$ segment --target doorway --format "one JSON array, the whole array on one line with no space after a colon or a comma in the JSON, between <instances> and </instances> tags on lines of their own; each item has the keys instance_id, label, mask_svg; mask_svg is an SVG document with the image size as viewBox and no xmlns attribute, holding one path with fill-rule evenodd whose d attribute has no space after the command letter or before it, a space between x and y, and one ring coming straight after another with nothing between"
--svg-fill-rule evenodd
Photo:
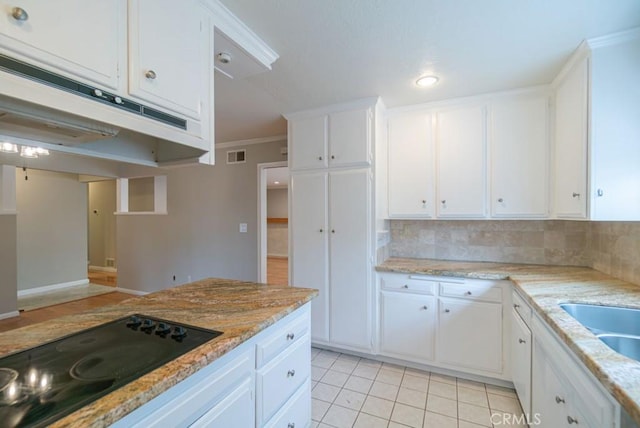
<instances>
[{"instance_id":1,"label":"doorway","mask_svg":"<svg viewBox=\"0 0 640 428\"><path fill-rule=\"evenodd\" d=\"M259 257L258 278L260 282L276 285L288 285L288 251L289 238L288 211L289 171L286 162L275 162L258 165L259 188L258 197L258 241L258 253Z\"/></svg>"},{"instance_id":2,"label":"doorway","mask_svg":"<svg viewBox=\"0 0 640 428\"><path fill-rule=\"evenodd\" d=\"M88 278L91 283L116 287L117 281L116 222L116 179L100 179L91 176L91 181L87 181L88 203L88 241L87 245L88 259Z\"/></svg>"}]
</instances>

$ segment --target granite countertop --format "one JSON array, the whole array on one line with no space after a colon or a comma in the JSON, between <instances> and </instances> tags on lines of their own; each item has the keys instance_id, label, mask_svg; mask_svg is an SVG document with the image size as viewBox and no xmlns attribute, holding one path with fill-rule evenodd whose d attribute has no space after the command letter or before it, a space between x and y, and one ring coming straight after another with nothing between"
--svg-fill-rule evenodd
<instances>
[{"instance_id":1,"label":"granite countertop","mask_svg":"<svg viewBox=\"0 0 640 428\"><path fill-rule=\"evenodd\" d=\"M381 272L393 272L499 280L510 279L533 308L559 336L638 424L640 424L640 362L626 357L613 351L588 330L562 309L558 305L568 302L640 308L640 286L617 279L590 268L578 267L498 263L449 261L422 259L391 258L375 268Z\"/></svg>"},{"instance_id":2,"label":"granite countertop","mask_svg":"<svg viewBox=\"0 0 640 428\"><path fill-rule=\"evenodd\" d=\"M284 286L276 286L213 278L126 300L117 304L70 316L63 317L0 334L0 356L35 346L60 337L135 313L139 313L195 326L224 332L224 334L160 367L54 423L50 427L103 427L111 424L186 378L314 298L318 294L317 290Z\"/></svg>"}]
</instances>

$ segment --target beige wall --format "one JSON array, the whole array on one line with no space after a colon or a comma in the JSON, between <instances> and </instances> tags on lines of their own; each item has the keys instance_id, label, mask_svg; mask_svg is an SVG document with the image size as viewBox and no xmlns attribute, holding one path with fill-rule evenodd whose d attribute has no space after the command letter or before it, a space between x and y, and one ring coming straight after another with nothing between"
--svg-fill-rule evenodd
<instances>
[{"instance_id":1,"label":"beige wall","mask_svg":"<svg viewBox=\"0 0 640 428\"><path fill-rule=\"evenodd\" d=\"M143 177L141 178L132 178L128 180L129 188L129 212L154 212L154 177Z\"/></svg>"},{"instance_id":2,"label":"beige wall","mask_svg":"<svg viewBox=\"0 0 640 428\"><path fill-rule=\"evenodd\" d=\"M267 223L267 256L288 257L288 224L276 223ZM267 189L267 217L288 218L288 189Z\"/></svg>"},{"instance_id":3,"label":"beige wall","mask_svg":"<svg viewBox=\"0 0 640 428\"><path fill-rule=\"evenodd\" d=\"M21 170L17 170L16 196L17 202L17 282L19 291L37 287L86 280L88 255L87 246L87 185L78 181L78 176L73 174L34 170L27 170L28 180L24 179L25 173Z\"/></svg>"},{"instance_id":4,"label":"beige wall","mask_svg":"<svg viewBox=\"0 0 640 428\"><path fill-rule=\"evenodd\" d=\"M217 163L213 166L195 165L167 170L167 193L168 215L141 215L117 216L118 282L120 287L144 291L155 291L194 280L210 277L218 277L257 281L258 251L257 227L258 214L257 203L257 164L286 160L279 152L285 142L276 142L245 146L247 163L229 165L225 164L226 150L216 150ZM239 223L248 223L248 233L239 233Z\"/></svg>"},{"instance_id":5,"label":"beige wall","mask_svg":"<svg viewBox=\"0 0 640 428\"><path fill-rule=\"evenodd\" d=\"M114 214L116 210L116 180L106 180L88 183L88 198L89 202L88 219L88 243L89 265L97 267L106 267L106 258L113 258L117 264L116 243L116 218Z\"/></svg>"},{"instance_id":6,"label":"beige wall","mask_svg":"<svg viewBox=\"0 0 640 428\"><path fill-rule=\"evenodd\" d=\"M0 215L0 311L0 315L17 311L17 295L16 291L17 277L17 256L16 215Z\"/></svg>"}]
</instances>

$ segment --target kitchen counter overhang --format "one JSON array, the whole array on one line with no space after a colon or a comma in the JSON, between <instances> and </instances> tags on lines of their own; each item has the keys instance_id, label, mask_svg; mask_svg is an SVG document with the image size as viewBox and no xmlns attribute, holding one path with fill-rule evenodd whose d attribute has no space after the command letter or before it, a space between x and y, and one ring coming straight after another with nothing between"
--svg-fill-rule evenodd
<instances>
[{"instance_id":1,"label":"kitchen counter overhang","mask_svg":"<svg viewBox=\"0 0 640 428\"><path fill-rule=\"evenodd\" d=\"M636 423L640 424L640 363L617 353L608 347L591 332L560 307L560 303L580 303L635 308L640 308L640 286L620 280L590 268L581 267L518 264L483 262L448 261L425 259L391 258L375 268L380 272L392 272L496 280L510 280L539 315L571 350L631 417Z\"/></svg>"},{"instance_id":2,"label":"kitchen counter overhang","mask_svg":"<svg viewBox=\"0 0 640 428\"><path fill-rule=\"evenodd\" d=\"M221 331L225 333L160 367L54 423L51 427L90 426L108 426L219 358L313 299L318 294L317 290L284 286L276 286L224 279L209 278L189 284L126 300L116 305L108 306L76 315L67 316L0 334L0 356L36 346L45 342L129 315L138 313L203 328Z\"/></svg>"}]
</instances>

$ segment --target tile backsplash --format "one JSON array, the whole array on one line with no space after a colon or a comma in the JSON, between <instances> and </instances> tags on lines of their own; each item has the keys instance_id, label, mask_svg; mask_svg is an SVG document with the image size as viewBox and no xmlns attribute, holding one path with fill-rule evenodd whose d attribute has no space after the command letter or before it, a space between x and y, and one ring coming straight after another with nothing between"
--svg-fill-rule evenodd
<instances>
[{"instance_id":1,"label":"tile backsplash","mask_svg":"<svg viewBox=\"0 0 640 428\"><path fill-rule=\"evenodd\" d=\"M588 266L621 279L640 284L640 222L599 222L552 220L507 220L455 221L437 220L431 221L391 220L391 241L389 245L389 257L428 258L450 260L483 261L560 265Z\"/></svg>"}]
</instances>

